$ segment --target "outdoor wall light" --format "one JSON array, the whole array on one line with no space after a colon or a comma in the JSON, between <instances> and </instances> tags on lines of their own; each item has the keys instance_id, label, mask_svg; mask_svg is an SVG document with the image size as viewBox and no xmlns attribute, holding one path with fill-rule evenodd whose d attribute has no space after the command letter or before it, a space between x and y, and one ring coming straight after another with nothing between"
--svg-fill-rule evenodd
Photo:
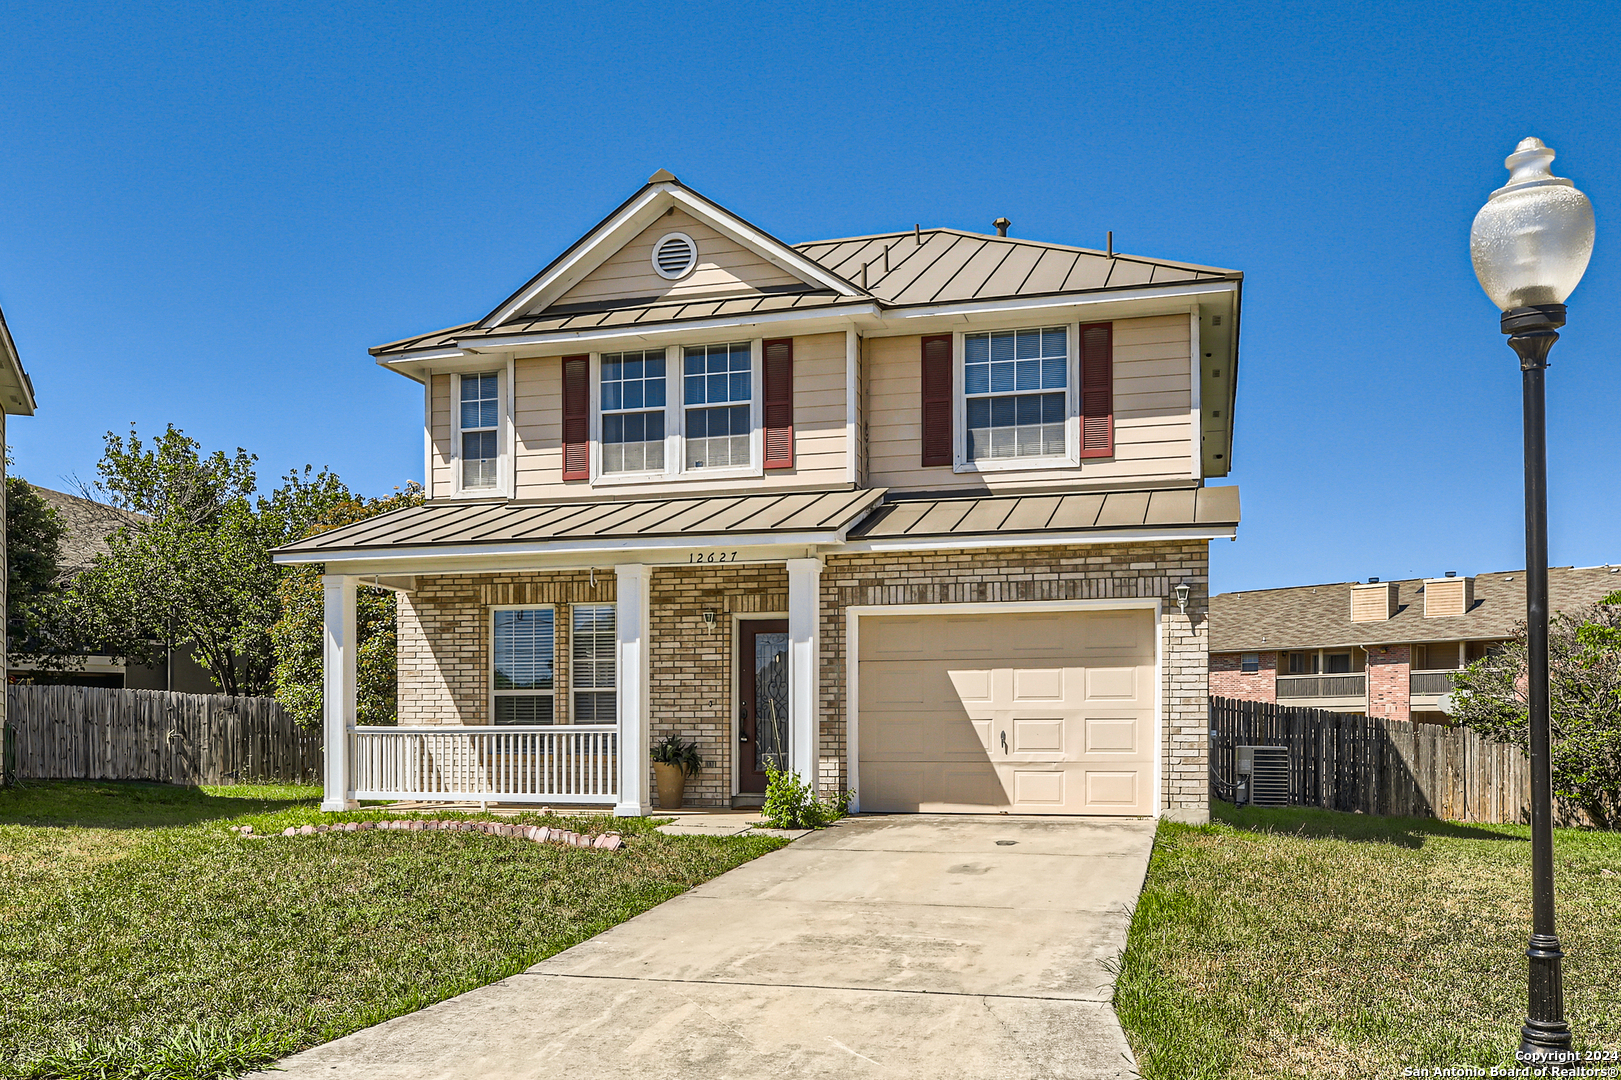
<instances>
[{"instance_id":1,"label":"outdoor wall light","mask_svg":"<svg viewBox=\"0 0 1621 1080\"><path fill-rule=\"evenodd\" d=\"M1565 300L1580 282L1594 248L1595 224L1591 202L1568 180L1552 176L1549 168L1555 153L1536 138L1526 138L1504 162L1512 174L1508 185L1493 192L1474 219L1470 241L1472 263L1483 290L1501 311L1500 328L1520 360L1522 374L1526 555L1528 741L1530 753L1533 922L1529 943L1528 1018L1523 1026L1519 1057L1525 1062L1548 1063L1572 1060L1572 1033L1563 1015L1562 952L1555 928L1548 669L1548 565L1545 418L1545 375L1550 351L1566 321Z\"/></svg>"},{"instance_id":2,"label":"outdoor wall light","mask_svg":"<svg viewBox=\"0 0 1621 1080\"><path fill-rule=\"evenodd\" d=\"M716 621L716 612L712 610L706 610L702 612L702 619L706 626L713 627Z\"/></svg>"},{"instance_id":3,"label":"outdoor wall light","mask_svg":"<svg viewBox=\"0 0 1621 1080\"><path fill-rule=\"evenodd\" d=\"M1180 612L1186 614L1188 604L1191 591L1191 586L1185 582L1175 586L1174 591L1177 604Z\"/></svg>"}]
</instances>

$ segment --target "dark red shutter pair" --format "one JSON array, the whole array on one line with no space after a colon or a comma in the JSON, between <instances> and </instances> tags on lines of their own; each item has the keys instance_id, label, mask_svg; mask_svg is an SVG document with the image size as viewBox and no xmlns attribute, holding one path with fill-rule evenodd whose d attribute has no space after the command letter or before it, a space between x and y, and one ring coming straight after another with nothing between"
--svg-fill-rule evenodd
<instances>
[{"instance_id":1,"label":"dark red shutter pair","mask_svg":"<svg viewBox=\"0 0 1621 1080\"><path fill-rule=\"evenodd\" d=\"M1100 323L1080 326L1081 409L1082 431L1080 457L1087 459L1113 456L1112 374L1112 323ZM954 463L952 418L954 369L952 334L926 336L921 339L922 435L922 466L948 466Z\"/></svg>"},{"instance_id":2,"label":"dark red shutter pair","mask_svg":"<svg viewBox=\"0 0 1621 1080\"><path fill-rule=\"evenodd\" d=\"M763 381L764 469L793 468L793 339L773 339L763 343ZM577 355L563 358L562 382L563 386L563 480L589 479L589 356Z\"/></svg>"}]
</instances>

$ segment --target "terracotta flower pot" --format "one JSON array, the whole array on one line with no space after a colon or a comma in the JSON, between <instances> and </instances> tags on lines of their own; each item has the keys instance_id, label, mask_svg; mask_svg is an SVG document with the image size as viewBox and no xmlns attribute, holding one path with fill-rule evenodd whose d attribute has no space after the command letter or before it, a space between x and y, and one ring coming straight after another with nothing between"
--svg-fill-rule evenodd
<instances>
[{"instance_id":1,"label":"terracotta flower pot","mask_svg":"<svg viewBox=\"0 0 1621 1080\"><path fill-rule=\"evenodd\" d=\"M681 809L683 805L685 781L685 774L680 766L654 761L653 765L660 809Z\"/></svg>"}]
</instances>

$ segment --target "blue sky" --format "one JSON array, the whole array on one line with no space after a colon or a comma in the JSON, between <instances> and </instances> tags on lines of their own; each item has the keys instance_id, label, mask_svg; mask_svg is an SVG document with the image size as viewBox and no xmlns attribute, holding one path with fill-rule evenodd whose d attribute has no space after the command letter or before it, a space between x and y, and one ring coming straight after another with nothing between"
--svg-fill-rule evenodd
<instances>
[{"instance_id":1,"label":"blue sky","mask_svg":"<svg viewBox=\"0 0 1621 1080\"><path fill-rule=\"evenodd\" d=\"M1467 261L1468 225L1519 138L1539 135L1597 207L1598 246L1550 372L1551 553L1557 564L1620 562L1621 237L1609 229L1621 201L1621 86L1613 56L1617 16L1607 5L1409 4L1197 4L511 4L9 4L0 22L0 300L40 396L40 414L10 424L17 471L46 487L93 475L104 431L177 424L209 446L246 447L260 456L263 479L305 462L333 467L357 489L378 494L421 474L420 392L371 363L366 347L482 315L662 167L789 242L936 224L982 231L1004 213L1019 236L1121 249L1246 271L1235 468L1246 516L1238 542L1212 545L1216 590L1521 566L1519 373Z\"/></svg>"}]
</instances>

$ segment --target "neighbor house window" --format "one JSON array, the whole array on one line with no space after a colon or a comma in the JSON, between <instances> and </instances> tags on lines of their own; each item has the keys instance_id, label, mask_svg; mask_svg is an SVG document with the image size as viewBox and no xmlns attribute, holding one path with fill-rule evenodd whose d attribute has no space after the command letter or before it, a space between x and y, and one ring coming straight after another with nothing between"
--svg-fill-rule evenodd
<instances>
[{"instance_id":1,"label":"neighbor house window","mask_svg":"<svg viewBox=\"0 0 1621 1080\"><path fill-rule=\"evenodd\" d=\"M499 375L493 372L460 376L460 451L463 489L484 489L497 487L498 480Z\"/></svg>"},{"instance_id":2,"label":"neighbor house window","mask_svg":"<svg viewBox=\"0 0 1621 1080\"><path fill-rule=\"evenodd\" d=\"M663 472L665 468L666 355L663 349L604 354L601 359L602 473L630 473Z\"/></svg>"},{"instance_id":3,"label":"neighbor house window","mask_svg":"<svg viewBox=\"0 0 1621 1080\"><path fill-rule=\"evenodd\" d=\"M1314 652L1292 652L1286 654L1286 673L1292 675L1310 675L1318 673L1318 654Z\"/></svg>"},{"instance_id":4,"label":"neighbor house window","mask_svg":"<svg viewBox=\"0 0 1621 1080\"><path fill-rule=\"evenodd\" d=\"M1324 659L1323 670L1325 674L1344 674L1353 672L1353 657L1350 652L1344 653L1324 653Z\"/></svg>"},{"instance_id":5,"label":"neighbor house window","mask_svg":"<svg viewBox=\"0 0 1621 1080\"><path fill-rule=\"evenodd\" d=\"M685 467L692 469L743 466L750 464L750 416L752 397L752 350L749 342L688 347L684 351L683 390L685 453Z\"/></svg>"},{"instance_id":6,"label":"neighbor house window","mask_svg":"<svg viewBox=\"0 0 1621 1080\"><path fill-rule=\"evenodd\" d=\"M577 605L572 608L570 681L573 694L573 722L577 724L612 724L616 722L616 657L615 608L611 605Z\"/></svg>"},{"instance_id":7,"label":"neighbor house window","mask_svg":"<svg viewBox=\"0 0 1621 1080\"><path fill-rule=\"evenodd\" d=\"M550 608L499 609L492 612L494 724L550 724L554 722L554 611Z\"/></svg>"},{"instance_id":8,"label":"neighbor house window","mask_svg":"<svg viewBox=\"0 0 1621 1080\"><path fill-rule=\"evenodd\" d=\"M1258 653L1244 653L1241 657L1241 669L1243 673L1258 673L1260 666L1260 659Z\"/></svg>"},{"instance_id":9,"label":"neighbor house window","mask_svg":"<svg viewBox=\"0 0 1621 1080\"><path fill-rule=\"evenodd\" d=\"M1068 336L1065 326L964 334L964 390L966 409L966 456L968 461L1040 457L1062 457L1066 453L1065 428L1068 379Z\"/></svg>"}]
</instances>

